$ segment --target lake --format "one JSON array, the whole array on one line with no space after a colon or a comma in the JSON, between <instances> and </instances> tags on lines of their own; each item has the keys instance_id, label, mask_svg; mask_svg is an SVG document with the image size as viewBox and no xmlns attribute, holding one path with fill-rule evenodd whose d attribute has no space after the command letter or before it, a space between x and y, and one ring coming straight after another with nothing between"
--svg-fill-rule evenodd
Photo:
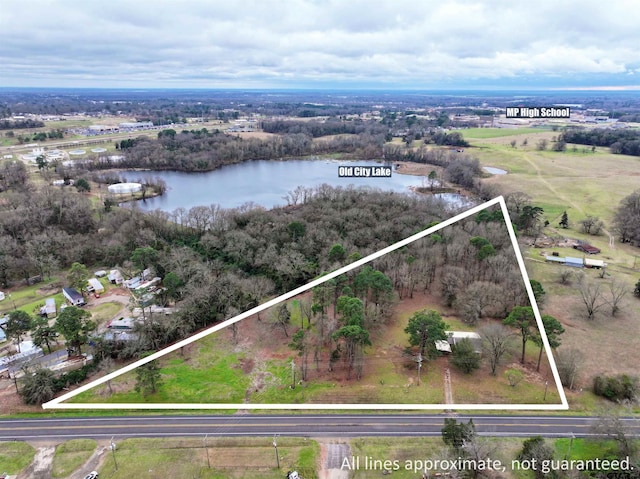
<instances>
[{"instance_id":1,"label":"lake","mask_svg":"<svg viewBox=\"0 0 640 479\"><path fill-rule=\"evenodd\" d=\"M188 209L194 206L216 204L224 208L234 208L251 201L267 208L286 205L286 201L283 197L298 186L313 187L324 183L334 186L346 187L349 185L374 187L384 190L411 193L409 186L421 186L424 177L398 174L393 170L391 177L341 178L337 174L340 166L359 166L388 167L393 169L391 164L372 161L347 161L320 159L318 160L296 160L278 161L256 160L227 166L208 172L189 173L172 171L126 171L119 173L129 181L136 182L140 179L159 177L166 182L168 189L164 195L137 202L137 206L144 210L160 209L166 211L172 211L180 207Z\"/></svg>"}]
</instances>

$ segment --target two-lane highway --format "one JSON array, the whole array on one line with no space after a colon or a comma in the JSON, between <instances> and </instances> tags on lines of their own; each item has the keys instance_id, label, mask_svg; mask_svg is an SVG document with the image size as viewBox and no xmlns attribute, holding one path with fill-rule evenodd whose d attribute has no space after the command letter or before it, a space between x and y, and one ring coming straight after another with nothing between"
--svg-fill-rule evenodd
<instances>
[{"instance_id":1,"label":"two-lane highway","mask_svg":"<svg viewBox=\"0 0 640 479\"><path fill-rule=\"evenodd\" d=\"M315 437L412 436L439 436L446 416L440 415L333 415L295 415L291 416L269 415L212 416L204 415L108 417L22 419L0 419L0 441L49 439L54 440L63 440L75 438L134 437L202 436L269 436L275 434L286 436ZM549 437L585 437L593 435L591 428L596 418L567 416L481 415L455 415L456 419L466 421L471 417L479 434L490 436L528 437L538 435ZM640 418L621 418L627 434L640 437Z\"/></svg>"}]
</instances>

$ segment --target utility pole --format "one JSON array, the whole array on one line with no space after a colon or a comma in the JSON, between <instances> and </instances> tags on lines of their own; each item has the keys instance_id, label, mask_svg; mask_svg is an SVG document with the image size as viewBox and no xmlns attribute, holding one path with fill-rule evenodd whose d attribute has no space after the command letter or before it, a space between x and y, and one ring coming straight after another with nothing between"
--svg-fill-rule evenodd
<instances>
[{"instance_id":1,"label":"utility pole","mask_svg":"<svg viewBox=\"0 0 640 479\"><path fill-rule=\"evenodd\" d=\"M13 379L16 390L16 391L19 395L19 390L17 381L16 372L14 369L12 380ZM10 375L12 374L10 373L9 373Z\"/></svg>"},{"instance_id":2,"label":"utility pole","mask_svg":"<svg viewBox=\"0 0 640 479\"><path fill-rule=\"evenodd\" d=\"M420 383L421 377L421 370L423 359L423 358L420 352L419 352L416 360L417 364L418 375L418 379L417 383L419 387L421 383L421 381Z\"/></svg>"},{"instance_id":3,"label":"utility pole","mask_svg":"<svg viewBox=\"0 0 640 479\"><path fill-rule=\"evenodd\" d=\"M12 301L14 310L15 312L17 309L17 308L15 300L9 292L8 297L11 301Z\"/></svg>"},{"instance_id":4,"label":"utility pole","mask_svg":"<svg viewBox=\"0 0 640 479\"><path fill-rule=\"evenodd\" d=\"M548 381L545 381L545 388L543 401L546 401L548 386Z\"/></svg>"},{"instance_id":5,"label":"utility pole","mask_svg":"<svg viewBox=\"0 0 640 479\"><path fill-rule=\"evenodd\" d=\"M207 440L208 434L206 434L204 440L204 445L206 453L208 467L210 470L211 466L210 463L210 459L209 455L208 448Z\"/></svg>"},{"instance_id":6,"label":"utility pole","mask_svg":"<svg viewBox=\"0 0 640 479\"><path fill-rule=\"evenodd\" d=\"M277 435L275 434L274 433L273 444L275 451L275 455L277 464L277 468L280 469L279 456L277 446L277 439L276 441Z\"/></svg>"},{"instance_id":7,"label":"utility pole","mask_svg":"<svg viewBox=\"0 0 640 479\"><path fill-rule=\"evenodd\" d=\"M291 360L292 378L292 384L291 388L294 389L295 389L295 363L294 359Z\"/></svg>"},{"instance_id":8,"label":"utility pole","mask_svg":"<svg viewBox=\"0 0 640 479\"><path fill-rule=\"evenodd\" d=\"M110 450L111 448L114 463L115 471L118 471L118 467L116 459L115 451L116 449L116 445L113 440L114 438L112 437L110 441Z\"/></svg>"}]
</instances>

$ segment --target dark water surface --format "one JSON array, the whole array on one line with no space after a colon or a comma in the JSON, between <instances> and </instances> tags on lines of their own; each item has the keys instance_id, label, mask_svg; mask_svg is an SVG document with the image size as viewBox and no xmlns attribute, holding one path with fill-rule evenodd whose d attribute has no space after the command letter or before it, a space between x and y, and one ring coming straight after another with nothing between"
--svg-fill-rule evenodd
<instances>
[{"instance_id":1,"label":"dark water surface","mask_svg":"<svg viewBox=\"0 0 640 479\"><path fill-rule=\"evenodd\" d=\"M321 159L322 160L298 160L276 161L258 160L229 165L213 171L201 173L190 173L170 171L127 171L120 173L129 181L158 177L166 182L168 189L164 195L136 203L142 209L172 211L180 207L188 209L194 206L216 204L224 208L234 208L251 201L267 208L285 205L286 201L283 197L298 186L313 187L326 183L332 186L368 186L384 190L410 193L409 186L422 186L424 177L398 174L394 170L391 177L347 178L338 178L338 166L385 166L392 167L392 165L371 161L345 161Z\"/></svg>"}]
</instances>

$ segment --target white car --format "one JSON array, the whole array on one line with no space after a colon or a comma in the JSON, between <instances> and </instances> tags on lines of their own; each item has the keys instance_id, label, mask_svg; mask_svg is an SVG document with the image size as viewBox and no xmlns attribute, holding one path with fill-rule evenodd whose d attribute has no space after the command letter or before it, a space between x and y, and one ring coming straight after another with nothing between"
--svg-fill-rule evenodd
<instances>
[{"instance_id":1,"label":"white car","mask_svg":"<svg viewBox=\"0 0 640 479\"><path fill-rule=\"evenodd\" d=\"M93 471L86 475L84 479L98 479L99 475L100 474L96 471Z\"/></svg>"}]
</instances>

